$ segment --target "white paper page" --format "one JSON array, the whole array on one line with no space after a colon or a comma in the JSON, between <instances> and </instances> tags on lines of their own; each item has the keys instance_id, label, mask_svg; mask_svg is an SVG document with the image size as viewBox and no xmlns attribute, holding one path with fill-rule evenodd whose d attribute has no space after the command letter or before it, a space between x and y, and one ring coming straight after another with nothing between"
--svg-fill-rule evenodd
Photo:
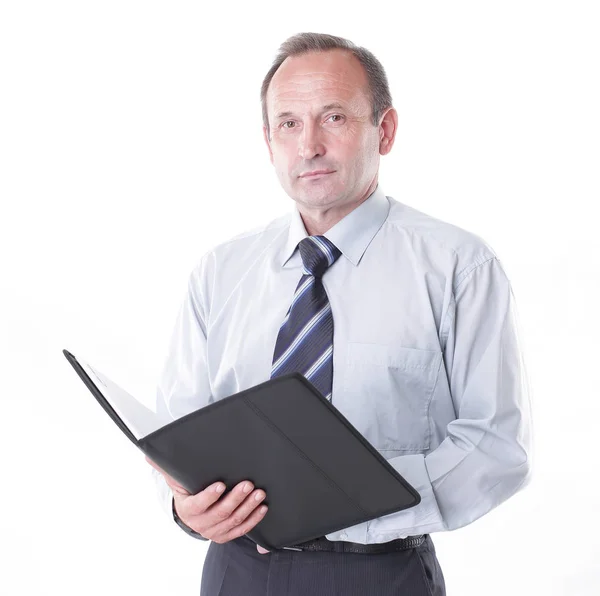
<instances>
[{"instance_id":1,"label":"white paper page","mask_svg":"<svg viewBox=\"0 0 600 596\"><path fill-rule=\"evenodd\" d=\"M98 389L135 437L139 439L168 424L172 419L161 420L155 412L149 409L102 373L77 357L78 361Z\"/></svg>"}]
</instances>

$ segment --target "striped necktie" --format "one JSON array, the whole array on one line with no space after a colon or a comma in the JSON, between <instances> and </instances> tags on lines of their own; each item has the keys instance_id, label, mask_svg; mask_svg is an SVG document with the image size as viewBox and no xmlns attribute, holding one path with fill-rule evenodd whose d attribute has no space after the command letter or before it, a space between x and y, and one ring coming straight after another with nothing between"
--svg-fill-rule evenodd
<instances>
[{"instance_id":1,"label":"striped necktie","mask_svg":"<svg viewBox=\"0 0 600 596\"><path fill-rule=\"evenodd\" d=\"M300 241L299 248L303 263L303 274L299 282L291 305L279 330L274 352L271 378L298 371L317 388L326 399L331 400L333 368L333 320L330 304L321 279L328 267L332 265L341 254L340 250L324 236L309 236Z\"/></svg>"}]
</instances>

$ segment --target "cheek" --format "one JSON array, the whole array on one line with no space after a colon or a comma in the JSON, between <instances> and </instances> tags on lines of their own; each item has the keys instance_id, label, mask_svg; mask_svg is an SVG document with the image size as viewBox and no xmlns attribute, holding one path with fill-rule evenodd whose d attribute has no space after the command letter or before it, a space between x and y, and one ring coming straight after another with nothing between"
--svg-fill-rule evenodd
<instances>
[{"instance_id":1,"label":"cheek","mask_svg":"<svg viewBox=\"0 0 600 596\"><path fill-rule=\"evenodd\" d=\"M365 162L368 158L369 152L367 148L359 142L355 143L349 143L345 145L342 149L345 162L354 164L355 166Z\"/></svg>"},{"instance_id":2,"label":"cheek","mask_svg":"<svg viewBox=\"0 0 600 596\"><path fill-rule=\"evenodd\" d=\"M274 165L277 171L284 173L286 173L288 168L288 160L286 155L280 148L273 152L273 157Z\"/></svg>"},{"instance_id":3,"label":"cheek","mask_svg":"<svg viewBox=\"0 0 600 596\"><path fill-rule=\"evenodd\" d=\"M275 161L281 164L286 164L290 162L293 155L293 148L289 145L283 144L281 142L273 152Z\"/></svg>"},{"instance_id":4,"label":"cheek","mask_svg":"<svg viewBox=\"0 0 600 596\"><path fill-rule=\"evenodd\" d=\"M295 165L290 153L287 151L285 151L280 148L280 150L273 154L274 160L274 166L280 178L292 178L295 171Z\"/></svg>"},{"instance_id":5,"label":"cheek","mask_svg":"<svg viewBox=\"0 0 600 596\"><path fill-rule=\"evenodd\" d=\"M379 150L379 145L377 137L370 136L367 138L363 138L356 148L355 160L367 164L371 163L376 160Z\"/></svg>"},{"instance_id":6,"label":"cheek","mask_svg":"<svg viewBox=\"0 0 600 596\"><path fill-rule=\"evenodd\" d=\"M358 160L363 158L370 151L370 141L357 131L353 130L349 130L343 137L339 139L338 150L351 159Z\"/></svg>"}]
</instances>

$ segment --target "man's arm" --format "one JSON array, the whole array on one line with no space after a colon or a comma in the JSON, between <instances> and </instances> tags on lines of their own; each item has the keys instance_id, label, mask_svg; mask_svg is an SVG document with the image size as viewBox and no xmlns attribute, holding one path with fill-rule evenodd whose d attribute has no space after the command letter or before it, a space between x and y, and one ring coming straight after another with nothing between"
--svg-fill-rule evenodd
<instances>
[{"instance_id":1,"label":"man's arm","mask_svg":"<svg viewBox=\"0 0 600 596\"><path fill-rule=\"evenodd\" d=\"M211 254L207 252L189 276L185 296L180 306L172 333L166 361L156 391L156 412L164 419L170 418L174 420L206 405L212 401L208 376L206 328L207 312L205 307L208 297L207 260ZM176 523L182 527L174 510L173 493L163 475L151 466L150 470L156 485L157 493L163 511Z\"/></svg>"},{"instance_id":2,"label":"man's arm","mask_svg":"<svg viewBox=\"0 0 600 596\"><path fill-rule=\"evenodd\" d=\"M456 417L447 427L447 436L439 446L427 455L413 454L393 458L387 461L422 495L422 503L412 508L371 521L370 530L373 534L393 534L411 535L459 528L476 520L526 486L531 478L532 426L528 385L518 337L518 326L512 289L498 258L494 257L477 266L461 280L455 291L455 307L448 310L449 333L444 355Z\"/></svg>"}]
</instances>

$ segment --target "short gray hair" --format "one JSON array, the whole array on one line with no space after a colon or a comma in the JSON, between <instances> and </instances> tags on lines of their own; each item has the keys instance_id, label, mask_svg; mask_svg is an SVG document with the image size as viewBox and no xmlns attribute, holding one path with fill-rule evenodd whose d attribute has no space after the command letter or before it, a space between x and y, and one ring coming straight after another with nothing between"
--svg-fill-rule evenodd
<instances>
[{"instance_id":1,"label":"short gray hair","mask_svg":"<svg viewBox=\"0 0 600 596\"><path fill-rule=\"evenodd\" d=\"M371 103L371 118L374 126L378 125L379 119L384 110L392 106L392 99L386 74L382 65L372 52L355 44L347 39L327 34L304 32L290 37L281 44L279 51L261 86L261 99L263 123L267 130L267 135L270 139L270 129L268 119L266 100L267 92L271 81L275 73L287 57L304 55L310 52L320 52L337 49L347 50L358 59L366 72Z\"/></svg>"}]
</instances>

